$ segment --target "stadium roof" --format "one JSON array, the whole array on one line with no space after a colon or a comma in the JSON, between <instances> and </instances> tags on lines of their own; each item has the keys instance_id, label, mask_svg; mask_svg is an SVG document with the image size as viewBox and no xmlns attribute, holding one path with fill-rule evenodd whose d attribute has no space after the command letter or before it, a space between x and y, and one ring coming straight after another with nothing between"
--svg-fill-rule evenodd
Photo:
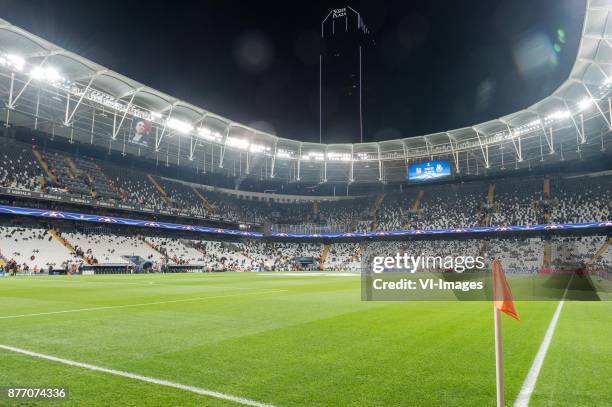
<instances>
[{"instance_id":1,"label":"stadium roof","mask_svg":"<svg viewBox=\"0 0 612 407\"><path fill-rule=\"evenodd\" d=\"M199 170L224 172L242 177L253 175L263 178L281 178L293 181L367 182L405 179L406 165L412 162L437 158L452 161L457 172L470 174L524 167L599 154L609 142L611 124L609 95L612 85L612 18L612 0L592 0L587 2L581 39L575 63L567 80L548 97L533 105L512 114L468 127L380 142L351 144L323 144L302 142L261 132L154 89L51 43L0 19L0 96L5 103L6 116L1 119L15 125L32 127L65 137L184 166L192 166ZM138 121L151 121L151 143L147 146L132 142L133 125Z\"/></svg>"}]
</instances>

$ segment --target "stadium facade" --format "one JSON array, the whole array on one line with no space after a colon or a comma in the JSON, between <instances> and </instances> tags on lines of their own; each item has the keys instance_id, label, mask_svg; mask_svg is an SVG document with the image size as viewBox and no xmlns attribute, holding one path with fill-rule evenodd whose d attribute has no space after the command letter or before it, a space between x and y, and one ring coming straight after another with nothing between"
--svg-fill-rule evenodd
<instances>
[{"instance_id":1,"label":"stadium facade","mask_svg":"<svg viewBox=\"0 0 612 407\"><path fill-rule=\"evenodd\" d=\"M259 131L149 87L51 43L5 21L0 21L0 97L4 103L3 120L14 126L25 126L74 141L96 145L130 155L197 169L203 172L217 172L244 178L275 179L310 182L367 183L402 181L406 179L406 165L423 160L442 159L451 161L456 176L501 172L505 170L526 168L589 157L599 157L609 148L611 120L610 98L612 49L608 40L610 3L606 1L588 1L577 57L568 79L548 97L533 105L512 114L468 127L424 135L408 135L404 138L373 143L327 144L301 142L286 135L279 137Z\"/></svg>"}]
</instances>

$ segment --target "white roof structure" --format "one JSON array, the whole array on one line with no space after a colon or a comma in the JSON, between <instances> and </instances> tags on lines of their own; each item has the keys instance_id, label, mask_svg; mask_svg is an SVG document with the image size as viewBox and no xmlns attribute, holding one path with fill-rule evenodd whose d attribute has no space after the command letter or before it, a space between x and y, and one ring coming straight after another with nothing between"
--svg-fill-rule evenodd
<instances>
[{"instance_id":1,"label":"white roof structure","mask_svg":"<svg viewBox=\"0 0 612 407\"><path fill-rule=\"evenodd\" d=\"M5 21L0 19L0 98L4 103L0 119L14 126L25 126L84 143L103 146L110 150L155 159L162 163L192 167L201 172L220 172L240 177L279 178L291 181L338 182L386 182L406 179L406 164L424 160L441 159L452 161L455 173L475 175L598 155L610 144L612 69L612 0L588 0L581 39L575 63L567 80L548 97L533 105L512 114L468 127L380 142L349 144L323 144L302 142L261 132L154 89L53 44ZM151 122L150 141L147 147L131 142L134 123L145 120Z\"/></svg>"}]
</instances>

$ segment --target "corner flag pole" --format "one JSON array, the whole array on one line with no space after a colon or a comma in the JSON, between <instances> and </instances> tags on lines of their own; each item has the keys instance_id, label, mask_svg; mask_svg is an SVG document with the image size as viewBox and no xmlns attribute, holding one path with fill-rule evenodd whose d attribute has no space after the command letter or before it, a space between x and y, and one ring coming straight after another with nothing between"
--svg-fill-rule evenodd
<instances>
[{"instance_id":1,"label":"corner flag pole","mask_svg":"<svg viewBox=\"0 0 612 407\"><path fill-rule=\"evenodd\" d=\"M519 315L514 306L512 294L501 264L500 259L495 259L492 264L492 268L494 317L495 345L496 371L496 377L497 407L504 407L504 388L503 365L503 343L501 314L502 312L519 321Z\"/></svg>"},{"instance_id":2,"label":"corner flag pole","mask_svg":"<svg viewBox=\"0 0 612 407\"><path fill-rule=\"evenodd\" d=\"M496 373L496 391L497 407L504 407L504 384L503 361L503 346L501 312L494 304L494 320L495 342Z\"/></svg>"}]
</instances>

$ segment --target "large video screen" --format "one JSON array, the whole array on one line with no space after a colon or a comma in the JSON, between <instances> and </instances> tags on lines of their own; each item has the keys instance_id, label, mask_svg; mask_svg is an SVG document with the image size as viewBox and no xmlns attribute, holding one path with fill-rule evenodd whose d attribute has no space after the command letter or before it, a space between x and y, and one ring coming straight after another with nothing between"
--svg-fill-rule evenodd
<instances>
[{"instance_id":1,"label":"large video screen","mask_svg":"<svg viewBox=\"0 0 612 407\"><path fill-rule=\"evenodd\" d=\"M430 161L411 164L408 168L408 180L414 182L427 182L434 181L450 177L452 175L451 164L447 161L437 160L439 161Z\"/></svg>"}]
</instances>

